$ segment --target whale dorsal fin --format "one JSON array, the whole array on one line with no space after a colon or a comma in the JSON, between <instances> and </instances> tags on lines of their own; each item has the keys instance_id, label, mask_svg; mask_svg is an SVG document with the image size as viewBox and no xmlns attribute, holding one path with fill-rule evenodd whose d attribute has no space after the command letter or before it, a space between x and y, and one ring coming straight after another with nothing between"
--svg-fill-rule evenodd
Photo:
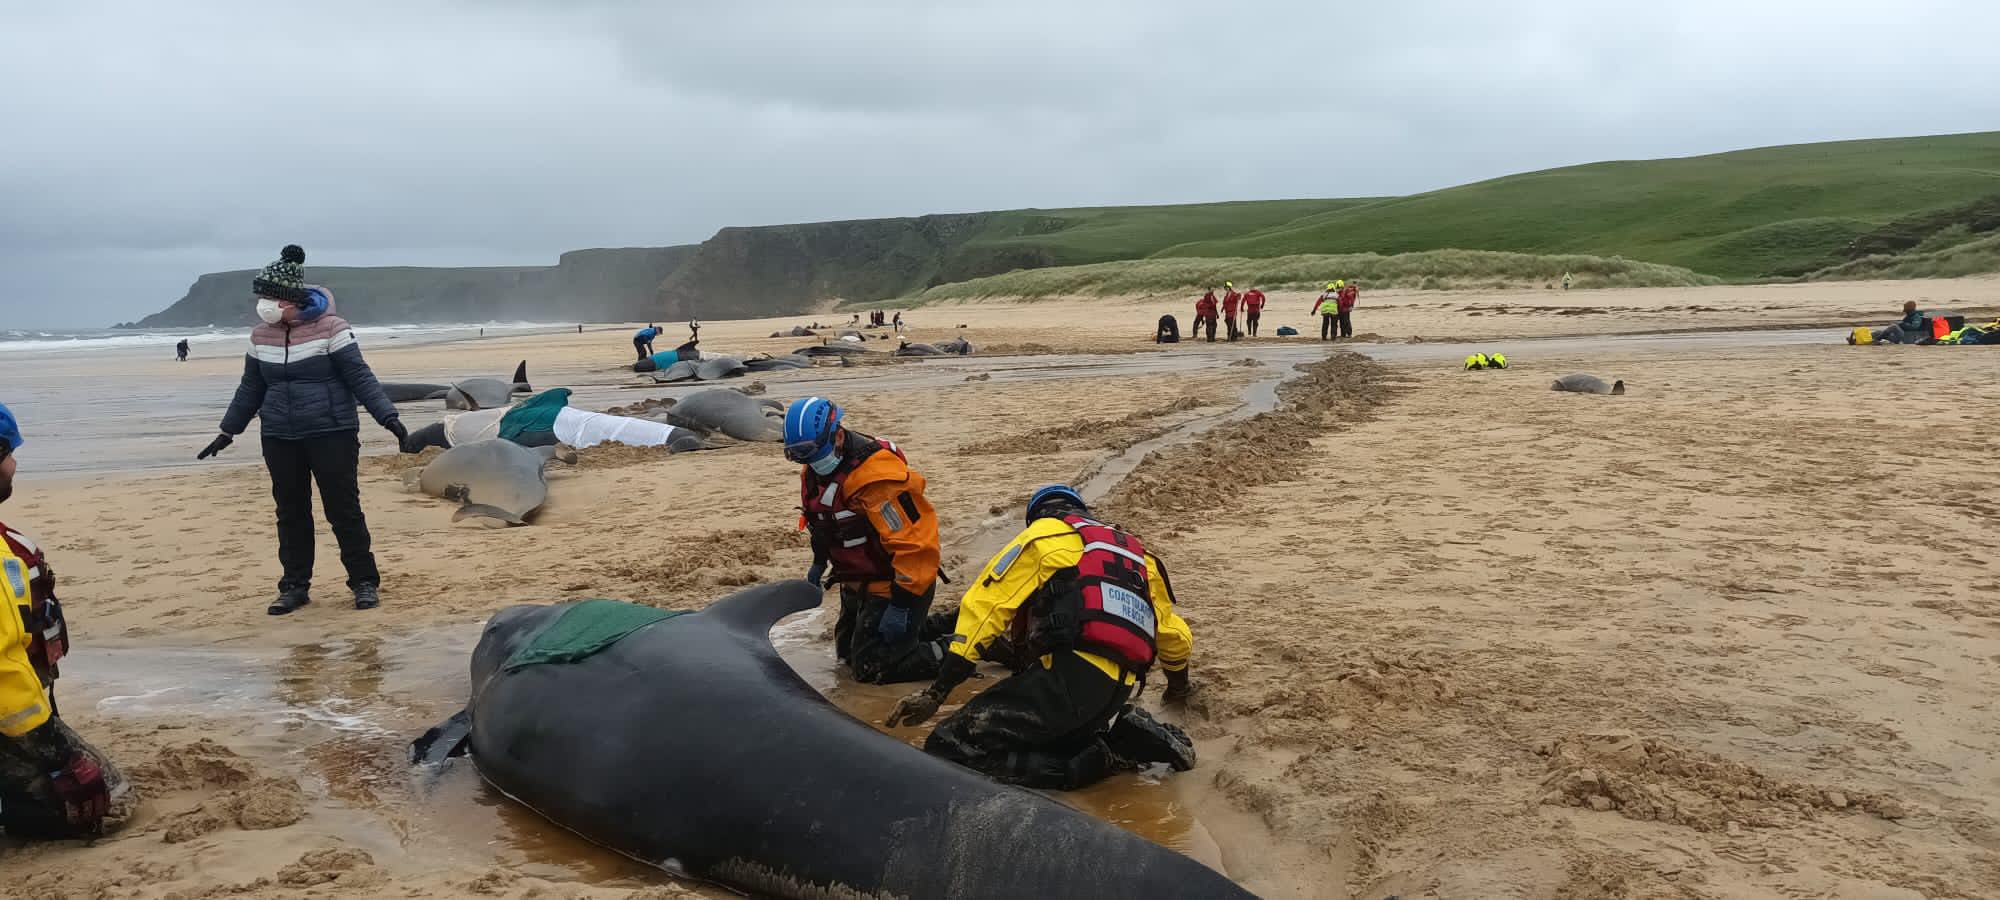
<instances>
[{"instance_id":1,"label":"whale dorsal fin","mask_svg":"<svg viewBox=\"0 0 2000 900\"><path fill-rule=\"evenodd\" d=\"M823 600L824 590L804 580L789 580L777 583L755 586L723 598L702 611L703 615L714 616L729 627L765 636L777 621L789 615L818 607Z\"/></svg>"},{"instance_id":2,"label":"whale dorsal fin","mask_svg":"<svg viewBox=\"0 0 2000 900\"><path fill-rule=\"evenodd\" d=\"M526 361L522 360L517 366L512 379L512 383L518 385L528 385L528 381Z\"/></svg>"}]
</instances>

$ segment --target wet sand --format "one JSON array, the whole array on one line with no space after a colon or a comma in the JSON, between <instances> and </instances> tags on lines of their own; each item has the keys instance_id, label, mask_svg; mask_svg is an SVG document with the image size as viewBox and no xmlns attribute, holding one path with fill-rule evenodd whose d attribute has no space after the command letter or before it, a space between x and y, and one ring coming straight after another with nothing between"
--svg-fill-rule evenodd
<instances>
[{"instance_id":1,"label":"wet sand","mask_svg":"<svg viewBox=\"0 0 2000 900\"><path fill-rule=\"evenodd\" d=\"M1503 344L1514 370L1459 373L1460 347L1384 342L1381 367L1353 360L1266 418L1217 424L1298 361L1320 358L1316 341L1178 346L1133 362L1163 304L1124 300L914 310L917 340L943 340L963 321L975 343L1108 356L945 360L756 376L780 400L823 389L850 405L854 422L908 446L945 521L950 572L969 573L1013 527L1026 489L1112 467L1125 448L1176 435L1110 490L1110 502L1168 561L1195 637L1200 696L1182 719L1200 739L1202 767L1183 777L1122 779L1072 800L1208 862L1269 897L1990 897L2000 893L2000 734L1989 706L2000 681L2000 539L1982 485L1995 445L1980 426L1999 393L1988 348L1846 348L1824 335ZM400 491L401 456L382 456L364 468L363 495L387 580L381 613L343 609L335 545L321 534L319 602L284 620L262 615L276 572L266 481L246 441L220 466L34 476L35 456L4 518L50 548L80 640L62 683L65 716L137 774L148 795L129 827L96 845L0 849L34 896L299 896L311 881L335 896L723 897L592 848L480 787L466 766L417 784L401 763L402 743L463 700L465 656L482 617L509 603L607 595L696 608L742 584L795 575L808 556L792 520L796 471L769 445L674 457L612 449L551 473L552 501L531 528L452 525L446 503ZM1541 293L1365 296L1356 329L1391 339L1656 331L1686 319L1726 328L1823 323L1864 307L1878 323L1907 296L2000 305L2000 280L1572 293L1561 298L1612 312L1469 315L1463 307L1551 305ZM367 351L384 378L503 373L525 354L538 386L572 386L597 409L684 390L633 386L620 331ZM206 441L241 358L134 365L167 396L210 401L203 420L161 424L134 454L175 466ZM780 627L786 658L845 707L874 722L902 689L854 687L831 667L822 613ZM704 348L780 352L806 342L762 337L794 319L705 325ZM1553 394L1546 382L1575 370L1628 380L1625 398ZM240 794L256 785L296 799L253 810ZM406 405L413 427L437 412Z\"/></svg>"}]
</instances>

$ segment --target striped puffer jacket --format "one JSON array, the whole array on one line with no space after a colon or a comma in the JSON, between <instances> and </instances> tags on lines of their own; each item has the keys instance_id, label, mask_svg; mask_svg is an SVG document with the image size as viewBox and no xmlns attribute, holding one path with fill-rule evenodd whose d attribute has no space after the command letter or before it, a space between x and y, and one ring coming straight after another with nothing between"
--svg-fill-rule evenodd
<instances>
[{"instance_id":1,"label":"striped puffer jacket","mask_svg":"<svg viewBox=\"0 0 2000 900\"><path fill-rule=\"evenodd\" d=\"M291 440L358 429L357 399L384 428L399 420L397 411L363 358L350 324L332 312L331 304L325 313L307 322L260 324L254 328L242 378L220 427L225 434L239 435L247 428L251 415L259 416L264 437Z\"/></svg>"}]
</instances>

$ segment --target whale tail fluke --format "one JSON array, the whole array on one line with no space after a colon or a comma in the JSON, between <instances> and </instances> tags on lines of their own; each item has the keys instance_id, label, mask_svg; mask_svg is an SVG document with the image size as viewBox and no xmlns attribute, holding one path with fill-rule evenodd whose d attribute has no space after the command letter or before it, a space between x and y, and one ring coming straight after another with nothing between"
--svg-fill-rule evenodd
<instances>
[{"instance_id":1,"label":"whale tail fluke","mask_svg":"<svg viewBox=\"0 0 2000 900\"><path fill-rule=\"evenodd\" d=\"M465 755L472 724L470 709L462 709L447 720L433 727L410 745L411 763L419 765L432 765L439 764L450 758Z\"/></svg>"}]
</instances>

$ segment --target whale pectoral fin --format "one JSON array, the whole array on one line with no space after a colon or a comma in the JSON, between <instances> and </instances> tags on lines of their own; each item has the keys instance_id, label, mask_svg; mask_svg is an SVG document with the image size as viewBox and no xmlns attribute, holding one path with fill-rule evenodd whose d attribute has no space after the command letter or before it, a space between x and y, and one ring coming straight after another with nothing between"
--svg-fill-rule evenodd
<instances>
[{"instance_id":1,"label":"whale pectoral fin","mask_svg":"<svg viewBox=\"0 0 2000 900\"><path fill-rule=\"evenodd\" d=\"M728 596L716 602L700 613L706 616L714 616L730 627L766 636L775 623L789 615L818 607L824 599L824 589L807 581L794 579L770 584L755 586Z\"/></svg>"},{"instance_id":2,"label":"whale pectoral fin","mask_svg":"<svg viewBox=\"0 0 2000 900\"><path fill-rule=\"evenodd\" d=\"M451 521L455 523L465 519L479 517L496 519L509 525L517 526L527 524L523 518L506 510L489 505L472 503L468 503L455 512Z\"/></svg>"},{"instance_id":3,"label":"whale pectoral fin","mask_svg":"<svg viewBox=\"0 0 2000 900\"><path fill-rule=\"evenodd\" d=\"M423 735L410 744L411 763L420 765L441 763L449 758L465 755L469 748L469 736L472 725L470 709L462 709L445 721L431 728Z\"/></svg>"}]
</instances>

